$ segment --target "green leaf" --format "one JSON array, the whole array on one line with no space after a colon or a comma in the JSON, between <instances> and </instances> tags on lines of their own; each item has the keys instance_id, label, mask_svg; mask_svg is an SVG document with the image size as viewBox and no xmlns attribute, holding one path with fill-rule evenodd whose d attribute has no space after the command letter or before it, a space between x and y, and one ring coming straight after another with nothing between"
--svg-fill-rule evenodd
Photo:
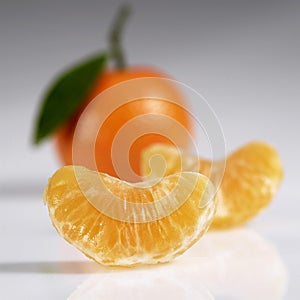
<instances>
[{"instance_id":1,"label":"green leaf","mask_svg":"<svg viewBox=\"0 0 300 300\"><path fill-rule=\"evenodd\" d=\"M85 97L90 90L94 83L106 66L107 58L106 52L92 56L70 68L57 77L56 79L47 91L42 101L36 122L34 134L34 139L33 143L38 144L43 140L54 132L77 111L85 99Z\"/></svg>"}]
</instances>

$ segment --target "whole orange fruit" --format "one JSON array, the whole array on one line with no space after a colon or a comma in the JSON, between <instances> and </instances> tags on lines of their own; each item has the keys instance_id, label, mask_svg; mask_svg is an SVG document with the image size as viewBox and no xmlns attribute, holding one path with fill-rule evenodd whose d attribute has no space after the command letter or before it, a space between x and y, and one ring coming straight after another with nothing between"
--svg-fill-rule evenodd
<instances>
[{"instance_id":1,"label":"whole orange fruit","mask_svg":"<svg viewBox=\"0 0 300 300\"><path fill-rule=\"evenodd\" d=\"M169 80L167 75L151 67L128 67L124 69L108 69L103 72L84 101L80 110L59 129L55 135L56 139L56 148L63 164L79 164L91 169L96 169L101 172L130 181L138 181L140 173L140 159L142 150L152 144L157 143L173 144L182 148L188 148L191 141L190 134L192 130L191 118L188 112L186 104L178 88L173 81ZM73 138L76 130L76 139Z\"/></svg>"}]
</instances>

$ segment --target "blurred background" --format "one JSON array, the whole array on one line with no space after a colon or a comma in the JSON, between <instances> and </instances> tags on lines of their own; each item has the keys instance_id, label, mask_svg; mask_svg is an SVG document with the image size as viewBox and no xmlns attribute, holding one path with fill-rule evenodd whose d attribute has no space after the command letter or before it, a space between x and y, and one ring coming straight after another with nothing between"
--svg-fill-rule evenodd
<instances>
[{"instance_id":1,"label":"blurred background","mask_svg":"<svg viewBox=\"0 0 300 300\"><path fill-rule=\"evenodd\" d=\"M214 0L210 1L128 1L132 6L134 12L126 28L123 42L129 64L155 65L199 92L205 97L216 113L222 125L228 152L251 140L264 140L275 146L281 157L285 172L284 181L270 208L251 224L274 243L286 264L290 274L289 285L286 299L296 299L300 291L298 284L300 277L300 248L298 212L300 208L298 188L300 160L299 152L300 106L299 102L300 96L299 82L300 76L300 1L252 1ZM42 201L42 192L48 178L59 166L50 141L38 147L31 146L33 124L41 96L50 79L65 66L90 53L106 48L106 34L112 19L122 1L91 1L1 0L0 5L0 35L1 39L0 54L1 63L0 80L1 121L0 190L1 203L15 198L20 202L34 196L36 201Z\"/></svg>"},{"instance_id":2,"label":"blurred background","mask_svg":"<svg viewBox=\"0 0 300 300\"><path fill-rule=\"evenodd\" d=\"M176 79L191 86L205 97L215 111L223 127L228 151L250 140L265 140L273 144L281 155L286 173L286 182L297 184L297 166L300 161L298 153L299 143L295 130L299 127L299 73L300 69L299 52L300 46L299 21L300 1L220 1L131 1L134 13L129 22L124 35L124 46L129 64L154 65L169 73ZM34 148L31 144L33 123L41 97L50 80L64 67L83 57L100 49L105 49L107 44L107 31L121 1L88 1L84 3L80 1L13 1L1 1L0 17L1 43L1 87L0 91L1 107L1 189L8 192L17 186L21 189L32 190L44 185L46 179L58 166L49 143Z\"/></svg>"}]
</instances>

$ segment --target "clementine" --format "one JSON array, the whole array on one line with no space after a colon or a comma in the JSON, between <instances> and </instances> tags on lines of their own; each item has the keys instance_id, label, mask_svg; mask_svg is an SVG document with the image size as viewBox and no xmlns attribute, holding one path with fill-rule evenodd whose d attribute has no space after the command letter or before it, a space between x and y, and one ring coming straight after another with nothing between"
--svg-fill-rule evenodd
<instances>
[{"instance_id":1,"label":"clementine","mask_svg":"<svg viewBox=\"0 0 300 300\"><path fill-rule=\"evenodd\" d=\"M183 148L187 148L190 142L190 134L192 126L186 103L173 82L165 79L167 75L151 67L131 67L122 70L116 69L107 70L101 75L88 95L79 111L59 129L55 135L57 151L63 164L80 164L92 169L96 169L102 172L131 181L138 181L140 173L140 162L141 152L151 144L158 143L175 144ZM96 135L88 139L84 131L79 130L74 143L74 135L79 121L82 128L88 127ZM103 95L99 103L91 103L93 99L97 100L97 95L110 88L110 92ZM119 141L118 146L118 153L112 151L113 144L117 137ZM111 88L125 81L124 88ZM118 101L127 97L132 99L123 103ZM128 131L120 132L124 127L128 126ZM73 156L73 146L78 155ZM143 81L133 79L149 78ZM113 165L119 166L119 173ZM135 94L144 96L135 98ZM141 89L141 94L135 90ZM135 122L131 127L130 122ZM113 107L110 112L109 107ZM178 130L174 131L177 126Z\"/></svg>"},{"instance_id":2,"label":"clementine","mask_svg":"<svg viewBox=\"0 0 300 300\"><path fill-rule=\"evenodd\" d=\"M145 178L156 178L184 171L197 171L209 177L216 186L220 185L216 195L217 203L216 213L212 224L212 228L227 228L242 225L253 218L269 205L279 187L283 177L283 170L280 158L276 150L270 145L264 142L251 142L238 149L226 157L225 161L211 161L206 159L200 158L195 155L179 151L179 149L165 145L152 145L142 153L142 173ZM164 163L160 163L163 159Z\"/></svg>"},{"instance_id":3,"label":"clementine","mask_svg":"<svg viewBox=\"0 0 300 300\"><path fill-rule=\"evenodd\" d=\"M58 170L50 179L44 194L44 200L48 207L49 215L56 230L62 237L90 258L103 265L116 266L133 266L141 264L154 264L168 262L183 253L199 240L208 228L213 218L215 205L214 195L215 191L214 187L207 177L198 173L186 172L166 177L160 182L147 181L149 182L131 184L105 174L92 171L80 166L67 166Z\"/></svg>"}]
</instances>

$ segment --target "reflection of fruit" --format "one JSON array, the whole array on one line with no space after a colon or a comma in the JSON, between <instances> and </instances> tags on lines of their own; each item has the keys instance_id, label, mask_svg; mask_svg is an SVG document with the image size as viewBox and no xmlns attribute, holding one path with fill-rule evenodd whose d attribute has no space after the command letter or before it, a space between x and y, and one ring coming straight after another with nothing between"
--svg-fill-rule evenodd
<instances>
[{"instance_id":1,"label":"reflection of fruit","mask_svg":"<svg viewBox=\"0 0 300 300\"><path fill-rule=\"evenodd\" d=\"M225 171L223 175L223 168L221 163L214 162L213 165L210 161L199 159L192 155L181 154L178 150L169 146L157 145L149 148L142 154L142 172L144 176L153 177L161 176L165 167L165 175L173 174L180 171L197 170L210 178L214 183L223 176L219 191L217 193L217 211L211 227L218 228L236 226L244 223L259 213L264 207L268 205L275 193L282 179L283 172L280 160L274 148L265 143L259 142L252 142L234 152L227 157ZM166 164L161 164L162 158L159 164L155 162L155 156L160 156L165 160ZM153 157L152 161L149 159ZM150 166L152 167L150 172Z\"/></svg>"},{"instance_id":2,"label":"reflection of fruit","mask_svg":"<svg viewBox=\"0 0 300 300\"><path fill-rule=\"evenodd\" d=\"M248 229L236 229L225 231L216 231L207 233L201 241L185 252L181 259L171 264L160 265L155 268L119 269L112 270L100 269L97 273L90 276L74 290L68 299L72 300L103 299L121 299L132 300L141 299L145 300L162 299L215 300L213 299L273 300L288 299L285 294L288 281L286 268L276 248L257 233ZM85 265L91 266L85 261ZM91 269L89 273L95 273Z\"/></svg>"},{"instance_id":3,"label":"reflection of fruit","mask_svg":"<svg viewBox=\"0 0 300 300\"><path fill-rule=\"evenodd\" d=\"M213 217L215 205L213 199L214 189L208 178L198 173L187 172L166 177L158 183L147 183L129 184L106 174L94 172L83 167L69 166L57 171L50 180L44 194L45 201L48 205L50 217L59 234L89 257L102 264L128 266L138 264L152 264L169 261L181 254L197 241L207 229Z\"/></svg>"},{"instance_id":4,"label":"reflection of fruit","mask_svg":"<svg viewBox=\"0 0 300 300\"><path fill-rule=\"evenodd\" d=\"M174 84L167 80L148 80L146 85L142 86L138 80L136 83L128 84L128 88L135 89L141 88L140 94L146 96L139 99L132 99L129 102L118 107L118 99L125 99L130 96L131 91L121 90L111 91L107 97L92 109L86 110L84 119L80 119L80 125L90 131L99 133L90 140L86 138L86 134L81 134L76 136L76 145L73 144L74 133L80 117L87 105L99 94L110 87L127 80L146 77L167 78L166 75L149 67L133 67L122 70L116 70L106 71L102 74L83 104L82 109L63 126L56 134L56 139L57 151L61 159L64 164L78 164L83 165L91 169L95 169L94 164L94 158L98 170L113 176L119 177L117 172L114 167L113 162L112 147L119 130L126 125L133 119L136 125L128 132L121 134L120 138L125 141L118 146L123 150L122 160L127 159L125 152L126 148L126 135L137 136L135 141L130 148L128 159L131 167L136 174L140 174L139 168L141 151L148 146L154 143L171 143L170 138L174 129L174 123L180 123L187 131L191 131L191 121L187 111L185 110L186 104ZM189 138L188 133L179 135L174 143L183 147L187 147L189 143ZM80 153L73 161L72 154L72 146L76 147L76 152ZM111 104L107 102L115 103L115 108L110 115L108 108ZM93 149L94 157L90 158L87 149ZM157 126L159 122L160 128L164 128L164 135L160 134ZM145 134L139 137L138 132L144 128ZM151 115L158 118L154 121L148 120ZM125 175L123 179L137 181ZM98 128L99 124L99 120L103 121L101 128ZM173 120L173 124L167 121ZM136 118L142 116L142 118Z\"/></svg>"},{"instance_id":5,"label":"reflection of fruit","mask_svg":"<svg viewBox=\"0 0 300 300\"><path fill-rule=\"evenodd\" d=\"M200 282L208 288L215 297L215 299L223 299L264 300L268 299L277 300L287 299L285 294L288 281L286 268L283 260L275 247L256 232L245 228L240 228L223 231L215 231L207 233L203 239L183 255L178 263L181 263L180 267L186 268L190 266L189 274L191 279L190 283L195 286Z\"/></svg>"},{"instance_id":6,"label":"reflection of fruit","mask_svg":"<svg viewBox=\"0 0 300 300\"><path fill-rule=\"evenodd\" d=\"M115 300L119 299L134 300L172 299L175 300L216 300L214 298L203 283L202 278L196 284L195 276L198 276L197 272L189 272L188 265L173 263L171 264L165 264L151 268L147 267L134 269L127 269L101 270L97 272L89 272L93 274L90 276L74 290L68 298L70 300L80 300L103 299ZM200 263L197 271L203 273L202 266ZM206 271L211 272L213 271L205 268Z\"/></svg>"}]
</instances>

